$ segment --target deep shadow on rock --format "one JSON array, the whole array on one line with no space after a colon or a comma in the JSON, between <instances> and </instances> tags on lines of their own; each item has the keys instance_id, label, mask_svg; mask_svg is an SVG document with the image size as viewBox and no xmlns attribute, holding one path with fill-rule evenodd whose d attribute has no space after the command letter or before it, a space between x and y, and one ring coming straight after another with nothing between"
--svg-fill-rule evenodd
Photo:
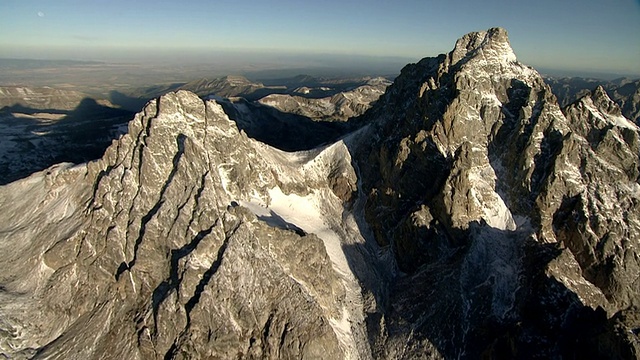
<instances>
[{"instance_id":1,"label":"deep shadow on rock","mask_svg":"<svg viewBox=\"0 0 640 360\"><path fill-rule=\"evenodd\" d=\"M562 252L558 245L537 243L525 232L494 229L477 222L466 233L467 241L465 245L451 248L450 255L420 267L412 274L400 273L384 282L374 282L372 272L362 267L363 260L375 259L375 245L365 244L343 246L344 251L352 270L365 290L375 295L379 307L367 314L366 325L374 358L450 359L469 358L523 359L538 358L595 358L632 359L636 356L633 347L616 325L618 316L608 319L604 309L587 307L576 294L555 278L547 275L544 268ZM364 224L364 234L368 226Z\"/></svg>"},{"instance_id":2,"label":"deep shadow on rock","mask_svg":"<svg viewBox=\"0 0 640 360\"><path fill-rule=\"evenodd\" d=\"M315 121L300 115L285 113L271 107L239 99L235 104L227 101L219 101L230 119L235 121L239 129L245 132L250 137L284 151L302 151L314 149L322 145L331 143L355 129L354 122L348 122ZM246 112L238 111L239 107L247 110Z\"/></svg>"},{"instance_id":3,"label":"deep shadow on rock","mask_svg":"<svg viewBox=\"0 0 640 360\"><path fill-rule=\"evenodd\" d=\"M21 106L4 107L0 112L0 125L4 134L3 141L6 145L4 153L0 154L0 184L5 184L27 176L34 172L42 170L52 165L63 162L81 163L100 158L113 140L126 131L126 123L134 116L132 112L100 105L94 99L84 98L74 110L66 111L51 109L34 109ZM37 118L41 113L62 115L59 120L46 121ZM16 117L14 113L28 114L32 117Z\"/></svg>"}]
</instances>

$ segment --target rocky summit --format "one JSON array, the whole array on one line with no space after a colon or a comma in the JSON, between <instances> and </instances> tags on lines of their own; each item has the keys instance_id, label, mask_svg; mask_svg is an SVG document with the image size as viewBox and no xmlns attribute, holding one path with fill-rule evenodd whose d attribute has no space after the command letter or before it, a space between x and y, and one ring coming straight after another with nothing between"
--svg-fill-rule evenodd
<instances>
[{"instance_id":1,"label":"rocky summit","mask_svg":"<svg viewBox=\"0 0 640 360\"><path fill-rule=\"evenodd\" d=\"M376 103L352 125L354 129L337 141L308 150L288 153L247 136L215 100L203 100L189 91L172 92L148 103L128 124L128 132L113 142L100 160L78 165L62 163L0 188L0 354L6 358L65 359L325 359L598 358L631 359L640 357L640 128L623 116L621 110L600 87L563 109L537 71L518 62L504 29L495 28L462 36L450 53L407 65Z\"/></svg>"}]
</instances>

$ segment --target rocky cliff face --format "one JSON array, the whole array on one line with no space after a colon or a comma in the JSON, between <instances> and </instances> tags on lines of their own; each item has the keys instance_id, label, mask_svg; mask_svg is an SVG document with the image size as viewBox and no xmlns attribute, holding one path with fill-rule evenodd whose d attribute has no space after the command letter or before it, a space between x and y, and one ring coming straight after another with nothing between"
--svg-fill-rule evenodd
<instances>
[{"instance_id":1,"label":"rocky cliff face","mask_svg":"<svg viewBox=\"0 0 640 360\"><path fill-rule=\"evenodd\" d=\"M310 358L325 356L339 358L351 350L335 335L342 319L346 292L318 235L287 231L258 218L235 201L251 202L266 210L270 200L267 189L308 191L302 178L282 179L273 175L276 171L296 177L296 170L277 169L279 154L241 135L216 102L205 103L192 93L180 92L167 95L149 104L129 125L129 133L113 144L100 161L74 167L59 166L2 188L2 207L10 216L3 217L3 267L1 300L3 337L2 350L8 357L75 358L235 357Z\"/></svg>"},{"instance_id":2,"label":"rocky cliff face","mask_svg":"<svg viewBox=\"0 0 640 360\"><path fill-rule=\"evenodd\" d=\"M551 87L554 93L558 98L558 102L564 107L578 100L599 86L602 86L612 100L621 107L622 113L625 117L640 126L640 80L634 80L623 78L609 81L593 79L575 78L546 78L545 80Z\"/></svg>"},{"instance_id":3,"label":"rocky cliff face","mask_svg":"<svg viewBox=\"0 0 640 360\"><path fill-rule=\"evenodd\" d=\"M287 153L247 137L215 101L203 101L189 92L171 93L151 102L129 124L128 133L113 143L101 160L77 166L61 165L0 188L0 252L3 271L0 277L0 352L11 358L466 358L594 357L633 358L638 357L640 203L638 127L622 116L620 108L599 88L565 110L565 117L551 91L535 70L517 62L503 28L464 35L450 53L409 65L357 124L366 124L335 142L311 150Z\"/></svg>"},{"instance_id":4,"label":"rocky cliff face","mask_svg":"<svg viewBox=\"0 0 640 360\"><path fill-rule=\"evenodd\" d=\"M607 93L610 94L611 99L615 101L621 108L623 114L626 118L631 120L640 126L640 79L633 80L623 79L606 87Z\"/></svg>"},{"instance_id":5,"label":"rocky cliff face","mask_svg":"<svg viewBox=\"0 0 640 360\"><path fill-rule=\"evenodd\" d=\"M367 223L372 227L378 245L394 254L400 270L406 273L392 290L391 305L379 312L381 320L373 326L380 334L373 348L388 357L432 357L424 354L425 347L444 357L476 357L482 355L517 357L566 355L580 350L567 345L568 340L597 346L582 348L608 355L607 345L593 339L606 333L605 329L586 334L575 331L586 316L603 329L607 326L603 308L609 317L637 306L638 292L637 214L638 192L638 127L621 116L620 110L600 88L563 114L553 94L536 71L517 62L503 29L493 29L463 37L451 53L407 66L373 111L369 135L376 140L358 154Z\"/></svg>"}]
</instances>

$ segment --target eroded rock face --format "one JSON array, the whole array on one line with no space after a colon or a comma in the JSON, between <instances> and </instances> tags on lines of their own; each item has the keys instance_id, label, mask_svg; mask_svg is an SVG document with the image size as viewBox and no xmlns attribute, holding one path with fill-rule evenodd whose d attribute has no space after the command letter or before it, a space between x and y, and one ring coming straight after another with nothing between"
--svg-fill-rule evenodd
<instances>
[{"instance_id":1,"label":"eroded rock face","mask_svg":"<svg viewBox=\"0 0 640 360\"><path fill-rule=\"evenodd\" d=\"M185 91L171 93L149 103L129 125L128 133L113 143L101 160L78 166L64 164L0 188L0 266L0 351L11 358L425 358L638 358L640 183L638 127L627 119L601 88L561 111L554 95L536 71L517 62L504 29L495 28L461 37L451 53L408 65L379 101L360 120L367 124L336 142L305 151L286 153L247 137L215 101L204 101Z\"/></svg>"},{"instance_id":2,"label":"eroded rock face","mask_svg":"<svg viewBox=\"0 0 640 360\"><path fill-rule=\"evenodd\" d=\"M376 140L357 155L366 202L365 216L379 245L392 251L401 270L409 273L399 279L391 293L390 308L379 312L382 322L371 325L379 335L373 342L374 351L382 357L436 358L494 356L552 356L597 353L611 357L604 346L572 347L567 341L589 345L609 336L607 319L637 303L638 299L638 181L638 128L624 117L601 87L562 112L548 86L535 70L518 63L503 29L492 29L467 35L458 41L452 53L407 66L368 116L372 122L369 135ZM627 342L613 356L628 350L633 342ZM576 331L587 324L601 330Z\"/></svg>"},{"instance_id":3,"label":"eroded rock face","mask_svg":"<svg viewBox=\"0 0 640 360\"><path fill-rule=\"evenodd\" d=\"M379 139L365 157L374 165L363 171L366 190L371 192L369 204L371 209L367 214L370 223L379 224L382 231L377 237L380 244L388 243L386 228L395 227L397 219L413 212L415 208L427 206L433 214L434 220L446 227L446 231L464 230L470 222L483 220L493 227L505 230L515 230L515 223L511 211L505 204L511 194L515 203L522 195L512 191L505 193L501 187L513 175L527 178L511 180L530 187L532 167L528 162L540 154L540 139L534 137L538 132L551 131L556 116L561 114L548 89L534 70L517 62L503 30L493 29L488 32L470 34L459 40L454 50L449 55L436 58L426 58L417 64L407 66L374 113ZM385 206L392 214L373 215L373 211ZM503 168L522 170L523 174L503 174Z\"/></svg>"},{"instance_id":4,"label":"eroded rock face","mask_svg":"<svg viewBox=\"0 0 640 360\"><path fill-rule=\"evenodd\" d=\"M345 291L319 238L312 234L303 236L268 225L251 212L233 202L250 193L267 197L265 189L275 186L275 179L248 139L240 134L216 102L205 103L193 94L179 91L152 102L130 123L129 133L113 144L101 160L69 169L52 169L2 188L2 209L13 216L5 217L2 245L3 265L1 301L3 338L2 353L11 357L74 358L236 358L294 358L343 357L344 351L329 321L340 317ZM226 176L237 181L227 182Z\"/></svg>"},{"instance_id":5,"label":"eroded rock face","mask_svg":"<svg viewBox=\"0 0 640 360\"><path fill-rule=\"evenodd\" d=\"M612 99L620 106L623 114L627 119L631 120L640 126L640 79L630 80L623 79L619 83L608 86L607 91Z\"/></svg>"},{"instance_id":6,"label":"eroded rock face","mask_svg":"<svg viewBox=\"0 0 640 360\"><path fill-rule=\"evenodd\" d=\"M638 183L640 160L639 128L621 115L620 109L607 95L603 88L599 87L566 109L568 123L573 132L566 137L559 152L554 171L560 178L548 181L546 199L553 198L554 204L560 203L560 208L554 207L553 218L553 228L557 238L571 250L580 265L584 278L601 290L616 310L637 304L640 281L640 256L636 244L640 235L638 217L640 213L638 198L640 187Z\"/></svg>"},{"instance_id":7,"label":"eroded rock face","mask_svg":"<svg viewBox=\"0 0 640 360\"><path fill-rule=\"evenodd\" d=\"M604 88L608 95L621 109L623 115L637 125L640 125L640 79L634 79L622 78L609 81L593 79L577 78L547 78L546 80L550 85L562 106L567 106L578 100L600 86Z\"/></svg>"}]
</instances>

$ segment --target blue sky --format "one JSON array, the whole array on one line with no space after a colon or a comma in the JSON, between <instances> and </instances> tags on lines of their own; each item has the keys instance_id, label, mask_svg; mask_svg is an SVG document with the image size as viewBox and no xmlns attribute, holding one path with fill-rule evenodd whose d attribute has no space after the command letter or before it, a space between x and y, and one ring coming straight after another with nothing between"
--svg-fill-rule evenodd
<instances>
[{"instance_id":1,"label":"blue sky","mask_svg":"<svg viewBox=\"0 0 640 360\"><path fill-rule=\"evenodd\" d=\"M499 26L508 29L512 46L521 62L538 67L634 74L640 74L640 0L526 1L487 0L483 1L458 0L442 1L412 0L384 1L326 0L313 2L300 0L227 1L223 0L168 1L160 0L0 0L0 57L64 58L105 60L122 59L138 54L158 58L170 54L206 54L224 50L278 53L323 54L393 56L417 59L450 51L456 39L468 32Z\"/></svg>"}]
</instances>

